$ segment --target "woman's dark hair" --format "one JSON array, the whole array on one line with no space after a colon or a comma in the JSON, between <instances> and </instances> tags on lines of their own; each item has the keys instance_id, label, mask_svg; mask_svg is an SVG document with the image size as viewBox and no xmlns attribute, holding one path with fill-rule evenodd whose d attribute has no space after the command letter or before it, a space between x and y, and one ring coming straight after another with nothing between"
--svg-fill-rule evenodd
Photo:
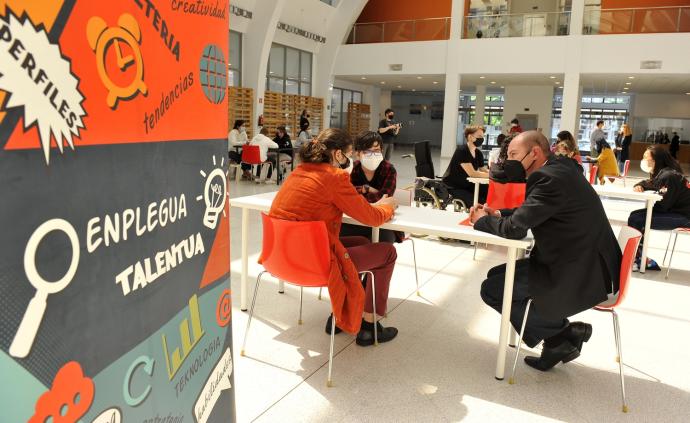
<instances>
[{"instance_id":1,"label":"woman's dark hair","mask_svg":"<svg viewBox=\"0 0 690 423\"><path fill-rule=\"evenodd\" d=\"M682 174L682 170L678 162L671 156L670 152L666 149L661 147L661 145L650 146L647 150L650 152L655 163L654 168L651 175L653 179L655 177L665 168L670 168Z\"/></svg>"},{"instance_id":2,"label":"woman's dark hair","mask_svg":"<svg viewBox=\"0 0 690 423\"><path fill-rule=\"evenodd\" d=\"M351 147L353 143L352 139L346 131L338 128L328 128L319 133L316 139L303 145L299 153L301 161L305 163L331 163L331 152L339 150L344 151Z\"/></svg>"},{"instance_id":3,"label":"woman's dark hair","mask_svg":"<svg viewBox=\"0 0 690 423\"><path fill-rule=\"evenodd\" d=\"M301 117L306 117L307 113L307 110L305 109L303 109L301 115Z\"/></svg>"},{"instance_id":4,"label":"woman's dark hair","mask_svg":"<svg viewBox=\"0 0 690 423\"><path fill-rule=\"evenodd\" d=\"M354 142L354 147L355 151L364 151L368 150L372 147L377 143L381 147L383 144L382 138L378 132L370 131L365 130L356 135Z\"/></svg>"},{"instance_id":5,"label":"woman's dark hair","mask_svg":"<svg viewBox=\"0 0 690 423\"><path fill-rule=\"evenodd\" d=\"M500 145L500 149L499 154L495 162L501 166L507 159L508 154L507 153L508 147L510 143L515 136L504 136L503 142L498 145Z\"/></svg>"},{"instance_id":6,"label":"woman's dark hair","mask_svg":"<svg viewBox=\"0 0 690 423\"><path fill-rule=\"evenodd\" d=\"M519 124L519 122L517 118L515 118L511 120L510 123L513 124Z\"/></svg>"},{"instance_id":7,"label":"woman's dark hair","mask_svg":"<svg viewBox=\"0 0 690 423\"><path fill-rule=\"evenodd\" d=\"M502 133L498 135L496 139L497 143L498 146L501 147L508 136Z\"/></svg>"},{"instance_id":8,"label":"woman's dark hair","mask_svg":"<svg viewBox=\"0 0 690 423\"><path fill-rule=\"evenodd\" d=\"M238 129L246 122L243 120L235 120L233 127L233 129Z\"/></svg>"},{"instance_id":9,"label":"woman's dark hair","mask_svg":"<svg viewBox=\"0 0 690 423\"><path fill-rule=\"evenodd\" d=\"M568 130L564 130L557 133L557 138L559 142L563 142L566 144L568 151L572 152L578 155L580 154L578 146L572 134Z\"/></svg>"},{"instance_id":10,"label":"woman's dark hair","mask_svg":"<svg viewBox=\"0 0 690 423\"><path fill-rule=\"evenodd\" d=\"M596 123L597 128L599 125L603 125L605 123L604 120L598 120Z\"/></svg>"}]
</instances>

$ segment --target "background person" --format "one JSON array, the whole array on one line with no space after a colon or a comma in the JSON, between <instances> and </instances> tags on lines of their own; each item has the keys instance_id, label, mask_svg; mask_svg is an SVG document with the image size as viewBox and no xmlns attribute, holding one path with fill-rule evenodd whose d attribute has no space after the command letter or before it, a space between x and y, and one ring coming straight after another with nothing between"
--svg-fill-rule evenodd
<instances>
[{"instance_id":1,"label":"background person","mask_svg":"<svg viewBox=\"0 0 690 423\"><path fill-rule=\"evenodd\" d=\"M569 131L563 130L558 133L557 136L556 146L555 150L556 154L560 153L576 161L581 165L582 164L582 160L578 146L578 145L573 136Z\"/></svg>"},{"instance_id":2,"label":"background person","mask_svg":"<svg viewBox=\"0 0 690 423\"><path fill-rule=\"evenodd\" d=\"M350 181L352 139L345 131L335 128L330 128L321 132L315 140L305 145L300 151L301 164L287 179L273 201L269 214L273 217L296 221L324 221L328 230L330 249L333 254L328 288L338 327L350 333L357 333L357 344L363 346L374 345L374 325L373 306L370 280L366 285L366 297L357 271L373 271L376 284L376 312L382 317L386 312L389 285L397 256L394 245L386 243L372 243L364 237L351 237L339 238L343 212L368 226L379 226L391 218L397 205L395 198L386 197L373 204L369 204L364 197L357 192ZM392 327L385 328L377 322L378 341L385 342L392 340L397 334L397 329ZM325 332L331 333L330 317Z\"/></svg>"},{"instance_id":3,"label":"background person","mask_svg":"<svg viewBox=\"0 0 690 423\"><path fill-rule=\"evenodd\" d=\"M629 155L630 147L632 140L632 132L629 125L626 123L624 123L621 128L620 133L622 137L621 144L621 149L619 158L620 166L620 170L623 171L623 167L626 160L629 160Z\"/></svg>"},{"instance_id":4,"label":"background person","mask_svg":"<svg viewBox=\"0 0 690 423\"><path fill-rule=\"evenodd\" d=\"M649 179L637 183L633 189L638 192L649 190L656 191L664 197L654 204L651 222L651 229L664 230L669 230L690 225L690 189L678 163L667 150L658 145L653 145L646 150L640 163L641 170L649 175ZM645 208L631 212L628 219L628 225L635 228L644 233L647 212ZM652 270L661 270L654 260L647 258L646 268ZM636 270L639 269L641 249L638 249L638 254L636 262Z\"/></svg>"},{"instance_id":5,"label":"background person","mask_svg":"<svg viewBox=\"0 0 690 423\"><path fill-rule=\"evenodd\" d=\"M310 116L309 112L305 109L303 109L300 116L300 120L299 125L301 130L306 127L308 129L310 126L310 122L309 120Z\"/></svg>"},{"instance_id":6,"label":"background person","mask_svg":"<svg viewBox=\"0 0 690 423\"><path fill-rule=\"evenodd\" d=\"M400 130L401 126L400 124L394 122L394 111L389 108L384 111L385 118L379 122L378 131L382 138L383 142L383 149L384 159L390 161L395 140Z\"/></svg>"},{"instance_id":7,"label":"background person","mask_svg":"<svg viewBox=\"0 0 690 423\"><path fill-rule=\"evenodd\" d=\"M680 147L680 138L677 132L673 132L673 136L670 143L669 151L671 155L674 159L677 159L677 152L679 151Z\"/></svg>"},{"instance_id":8,"label":"background person","mask_svg":"<svg viewBox=\"0 0 690 423\"><path fill-rule=\"evenodd\" d=\"M590 156L595 158L598 154L596 149L597 147L597 142L601 140L607 141L606 133L603 130L605 122L602 120L598 120L595 127L590 135Z\"/></svg>"},{"instance_id":9,"label":"background person","mask_svg":"<svg viewBox=\"0 0 690 423\"><path fill-rule=\"evenodd\" d=\"M241 163L241 154L234 147L240 147L249 143L249 140L246 132L246 128L244 120L235 120L233 128L228 135L228 152L230 160L236 163ZM246 180L251 178L251 165L244 164L240 165L243 171L243 176Z\"/></svg>"},{"instance_id":10,"label":"background person","mask_svg":"<svg viewBox=\"0 0 690 423\"><path fill-rule=\"evenodd\" d=\"M513 136L523 132L523 130L519 123L519 119L515 118L511 120L510 125L508 132L508 135L513 135Z\"/></svg>"},{"instance_id":11,"label":"background person","mask_svg":"<svg viewBox=\"0 0 690 423\"><path fill-rule=\"evenodd\" d=\"M454 198L461 199L468 207L473 205L475 185L467 180L468 177L485 178L489 177L488 169L484 165L484 158L482 153L479 148L483 143L484 130L483 126L470 125L466 127L464 134L466 143L457 147L452 157L449 165L443 176L443 181ZM486 197L488 190L488 184L481 184L479 192L479 202L482 203L486 201Z\"/></svg>"},{"instance_id":12,"label":"background person","mask_svg":"<svg viewBox=\"0 0 690 423\"><path fill-rule=\"evenodd\" d=\"M351 182L359 194L363 196L370 203L375 203L385 196L393 197L396 191L397 173L393 165L383 158L381 137L377 132L369 131L363 131L355 137L354 146L355 153L353 157L355 160L350 177ZM371 240L371 228L358 225L343 224L339 236L363 236ZM401 232L383 229L379 230L379 242L401 242L404 236Z\"/></svg>"},{"instance_id":13,"label":"background person","mask_svg":"<svg viewBox=\"0 0 690 423\"><path fill-rule=\"evenodd\" d=\"M295 147L300 147L300 148L305 144L311 141L312 137L310 129L309 123L307 120L305 123L301 125Z\"/></svg>"},{"instance_id":14,"label":"background person","mask_svg":"<svg viewBox=\"0 0 690 423\"><path fill-rule=\"evenodd\" d=\"M574 161L556 157L550 153L548 139L536 131L527 131L517 136L509 145L505 169L511 177L511 182L527 182L525 201L520 207L511 211L497 211L481 205L471 208L470 219L475 229L511 239L523 239L531 229L536 242L529 259L518 260L516 267L510 319L516 331L520 329L529 297L533 299L523 339L532 348L544 339L544 347L540 357L525 356L525 363L544 372L560 362L567 362L579 357L583 342L591 337L592 326L581 322L570 323L567 318L582 311L587 310L607 299L607 294L618 292L621 260L621 252L598 195L581 175ZM502 307L506 266L502 265L490 270L481 288L481 296L485 303L500 313Z\"/></svg>"},{"instance_id":15,"label":"background person","mask_svg":"<svg viewBox=\"0 0 690 423\"><path fill-rule=\"evenodd\" d=\"M596 150L598 156L596 157L587 156L586 158L591 161L597 162L598 165L597 174L600 184L603 184L606 176L620 176L618 165L615 156L611 147L605 139L600 138L597 142L595 152Z\"/></svg>"},{"instance_id":16,"label":"background person","mask_svg":"<svg viewBox=\"0 0 690 423\"><path fill-rule=\"evenodd\" d=\"M271 148L278 148L278 144L268 137L269 132L267 127L263 126L258 134L252 138L249 145L259 146L260 154L260 158L262 162L270 161L273 165L269 168L267 178L271 178L273 168L277 167L277 155L274 153L269 156L268 150ZM256 176L260 178L261 166L257 166Z\"/></svg>"}]
</instances>

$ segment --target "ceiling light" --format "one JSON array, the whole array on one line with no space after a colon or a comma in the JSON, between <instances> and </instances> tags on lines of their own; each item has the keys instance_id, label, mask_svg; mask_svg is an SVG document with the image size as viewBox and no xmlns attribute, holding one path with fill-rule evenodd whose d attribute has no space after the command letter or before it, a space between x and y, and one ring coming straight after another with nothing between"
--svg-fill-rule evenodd
<instances>
[{"instance_id":1,"label":"ceiling light","mask_svg":"<svg viewBox=\"0 0 690 423\"><path fill-rule=\"evenodd\" d=\"M397 88L399 88L399 89L403 87L400 85L398 85Z\"/></svg>"},{"instance_id":2,"label":"ceiling light","mask_svg":"<svg viewBox=\"0 0 690 423\"><path fill-rule=\"evenodd\" d=\"M415 90L417 89L412 89L413 92L417 91Z\"/></svg>"},{"instance_id":3,"label":"ceiling light","mask_svg":"<svg viewBox=\"0 0 690 423\"><path fill-rule=\"evenodd\" d=\"M549 76L550 79L554 79L557 77L555 76Z\"/></svg>"},{"instance_id":4,"label":"ceiling light","mask_svg":"<svg viewBox=\"0 0 690 423\"><path fill-rule=\"evenodd\" d=\"M485 76L481 76L478 78L482 79L485 79Z\"/></svg>"},{"instance_id":5,"label":"ceiling light","mask_svg":"<svg viewBox=\"0 0 690 423\"><path fill-rule=\"evenodd\" d=\"M438 84L438 81L433 81L433 84Z\"/></svg>"},{"instance_id":6,"label":"ceiling light","mask_svg":"<svg viewBox=\"0 0 690 423\"><path fill-rule=\"evenodd\" d=\"M554 82L556 85L560 84L560 81L556 81Z\"/></svg>"},{"instance_id":7,"label":"ceiling light","mask_svg":"<svg viewBox=\"0 0 690 423\"><path fill-rule=\"evenodd\" d=\"M494 81L489 82L492 84L496 84L496 82Z\"/></svg>"},{"instance_id":8,"label":"ceiling light","mask_svg":"<svg viewBox=\"0 0 690 423\"><path fill-rule=\"evenodd\" d=\"M635 79L635 77L633 76L628 76L628 79Z\"/></svg>"},{"instance_id":9,"label":"ceiling light","mask_svg":"<svg viewBox=\"0 0 690 423\"><path fill-rule=\"evenodd\" d=\"M363 76L361 78L362 80L366 80L367 78Z\"/></svg>"},{"instance_id":10,"label":"ceiling light","mask_svg":"<svg viewBox=\"0 0 690 423\"><path fill-rule=\"evenodd\" d=\"M421 76L417 76L417 79L420 80L423 78Z\"/></svg>"},{"instance_id":11,"label":"ceiling light","mask_svg":"<svg viewBox=\"0 0 690 423\"><path fill-rule=\"evenodd\" d=\"M630 89L627 87L622 88L625 90L626 90Z\"/></svg>"},{"instance_id":12,"label":"ceiling light","mask_svg":"<svg viewBox=\"0 0 690 423\"><path fill-rule=\"evenodd\" d=\"M380 84L385 84L385 81L381 81Z\"/></svg>"},{"instance_id":13,"label":"ceiling light","mask_svg":"<svg viewBox=\"0 0 690 423\"><path fill-rule=\"evenodd\" d=\"M504 86L500 86L501 90L502 89L506 88Z\"/></svg>"},{"instance_id":14,"label":"ceiling light","mask_svg":"<svg viewBox=\"0 0 690 423\"><path fill-rule=\"evenodd\" d=\"M626 82L625 85L630 85L633 83L629 82Z\"/></svg>"},{"instance_id":15,"label":"ceiling light","mask_svg":"<svg viewBox=\"0 0 690 423\"><path fill-rule=\"evenodd\" d=\"M457 90L460 92L462 92L462 89Z\"/></svg>"},{"instance_id":16,"label":"ceiling light","mask_svg":"<svg viewBox=\"0 0 690 423\"><path fill-rule=\"evenodd\" d=\"M690 92L686 92L686 95L690 95Z\"/></svg>"}]
</instances>

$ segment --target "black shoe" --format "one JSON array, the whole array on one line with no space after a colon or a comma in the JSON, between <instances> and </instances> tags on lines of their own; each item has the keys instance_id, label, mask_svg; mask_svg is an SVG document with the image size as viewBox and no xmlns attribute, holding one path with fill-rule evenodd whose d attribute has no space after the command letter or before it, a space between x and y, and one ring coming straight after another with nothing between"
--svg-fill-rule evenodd
<instances>
[{"instance_id":1,"label":"black shoe","mask_svg":"<svg viewBox=\"0 0 690 423\"><path fill-rule=\"evenodd\" d=\"M591 337L592 333L592 325L587 323L579 322L572 322L568 328L568 332L566 336L569 341L581 352L582 350L583 343L588 341Z\"/></svg>"},{"instance_id":2,"label":"black shoe","mask_svg":"<svg viewBox=\"0 0 690 423\"><path fill-rule=\"evenodd\" d=\"M524 359L527 365L541 371L546 371L550 369L560 362L566 363L579 357L580 353L576 347L569 341L565 341L556 347L550 348L544 347L540 357L526 356Z\"/></svg>"},{"instance_id":3,"label":"black shoe","mask_svg":"<svg viewBox=\"0 0 690 423\"><path fill-rule=\"evenodd\" d=\"M325 332L329 335L331 335L331 332L333 315L332 314L328 317L325 328ZM342 332L342 328L341 330L336 324L335 330L335 334L338 334Z\"/></svg>"},{"instance_id":4,"label":"black shoe","mask_svg":"<svg viewBox=\"0 0 690 423\"><path fill-rule=\"evenodd\" d=\"M356 338L356 344L362 346L369 346L374 345L374 341L373 324L369 323L368 324L370 328L365 328L364 322ZM393 339L397 336L398 332L397 328L393 327L388 327L384 328L379 322L376 323L377 331L377 338L379 343L387 342Z\"/></svg>"}]
</instances>

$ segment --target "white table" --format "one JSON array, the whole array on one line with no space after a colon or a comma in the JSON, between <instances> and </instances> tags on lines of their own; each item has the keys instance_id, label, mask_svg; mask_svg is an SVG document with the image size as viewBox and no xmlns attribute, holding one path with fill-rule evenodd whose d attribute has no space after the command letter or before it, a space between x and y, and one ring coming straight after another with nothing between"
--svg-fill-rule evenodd
<instances>
[{"instance_id":1,"label":"white table","mask_svg":"<svg viewBox=\"0 0 690 423\"><path fill-rule=\"evenodd\" d=\"M479 193L480 185L483 184L489 184L489 178L468 177L467 180L470 182L474 183L475 186L474 191L473 206L478 204Z\"/></svg>"},{"instance_id":2,"label":"white table","mask_svg":"<svg viewBox=\"0 0 690 423\"><path fill-rule=\"evenodd\" d=\"M649 241L651 233L651 222L654 203L661 200L662 196L651 191L639 192L633 191L632 187L622 187L609 184L603 185L594 185L592 186L600 197L616 198L643 202L646 203L646 217L644 235L641 257L640 273L644 273L646 269L646 261Z\"/></svg>"},{"instance_id":3,"label":"white table","mask_svg":"<svg viewBox=\"0 0 690 423\"><path fill-rule=\"evenodd\" d=\"M498 352L495 377L500 380L504 379L505 362L510 331L510 317L515 268L518 251L526 249L531 243L531 239L513 240L478 231L469 226L458 224L468 215L432 209L400 206L391 220L379 228L385 229L431 235L454 239L478 242L507 247L506 271ZM242 249L241 309L246 312L248 291L247 281L248 273L248 234L249 214L250 210L268 212L276 192L256 195L236 198L230 200L230 206L242 209ZM345 215L342 222L360 225L362 224ZM378 233L378 228L374 228L373 232Z\"/></svg>"}]
</instances>

